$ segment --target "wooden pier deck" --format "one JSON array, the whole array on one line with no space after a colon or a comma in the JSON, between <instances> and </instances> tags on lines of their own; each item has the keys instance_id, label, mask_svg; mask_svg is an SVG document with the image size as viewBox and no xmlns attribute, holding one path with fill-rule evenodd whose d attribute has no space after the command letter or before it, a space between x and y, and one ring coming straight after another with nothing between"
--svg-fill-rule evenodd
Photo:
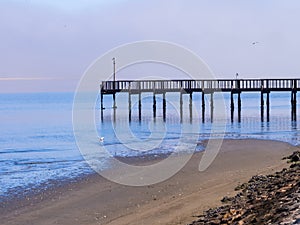
<instances>
[{"instance_id":1,"label":"wooden pier deck","mask_svg":"<svg viewBox=\"0 0 300 225\"><path fill-rule=\"evenodd\" d=\"M195 92L202 92L202 121L205 122L205 95L210 93L211 97L210 108L211 106L211 120L213 120L213 111L214 107L213 96L214 92L231 92L231 98L230 106L231 110L231 120L233 123L234 117L234 112L235 108L234 103L234 94L238 95L238 121L241 122L241 92L260 92L261 96L260 100L261 104L261 120L264 121L264 107L265 109L264 95L266 95L267 121L270 119L270 92L291 92L291 120L294 121L297 119L297 93L300 89L300 79L222 79L218 80L142 80L134 81L130 80L108 81L102 81L100 88L102 119L103 117L103 95L113 95L113 105L116 109L116 102L115 95L119 92L128 92L129 96L128 100L129 114L129 120L131 120L131 95L136 94L139 96L139 118L141 121L141 111L142 105L141 98L141 94L147 92L153 92L153 116L156 117L156 94L163 94L163 118L166 119L166 100L165 95L169 92L180 92L180 112L182 117L183 94L190 94L190 103L189 105L191 113L192 107L192 94Z\"/></svg>"}]
</instances>

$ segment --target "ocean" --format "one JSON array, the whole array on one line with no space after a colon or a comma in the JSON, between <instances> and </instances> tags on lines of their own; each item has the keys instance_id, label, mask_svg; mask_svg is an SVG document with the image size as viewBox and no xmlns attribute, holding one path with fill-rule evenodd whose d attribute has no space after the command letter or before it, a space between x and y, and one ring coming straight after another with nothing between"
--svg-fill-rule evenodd
<instances>
[{"instance_id":1,"label":"ocean","mask_svg":"<svg viewBox=\"0 0 300 225\"><path fill-rule=\"evenodd\" d=\"M0 121L1 125L0 134L0 198L23 193L34 188L42 188L46 189L55 183L77 178L94 172L83 158L77 146L73 132L72 117L72 112L74 93L17 93L15 94L0 94ZM162 124L162 99L157 97L157 120L160 127L156 127L152 114L152 95L144 95L142 99L142 120L138 121L138 108L136 96L133 97L132 120L130 124L128 123L127 94L119 94L117 101L117 109L113 110L111 96L105 96L104 101L103 121L101 118L99 96L87 97L86 101L95 101L95 120L98 136L93 137L98 144L103 146L114 156L138 156L150 154L168 154L172 152L177 144L182 132L182 125L177 107L167 101L167 114L166 122ZM224 100L226 104L225 138L230 139L263 139L287 142L293 145L300 145L299 124L295 121L291 121L290 93L273 93L271 96L270 122L261 122L260 113L260 93L242 93L242 118L241 123L237 123L237 109L235 113L234 123L230 122L230 94L224 94ZM196 92L193 96L193 108L197 109L191 121L188 104L188 95L184 96L183 123L196 127L191 135L196 135L199 143L195 150L200 151L204 149L200 142L210 137L213 123L210 122L209 99L206 99L207 105L205 124L201 119L201 94ZM142 151L129 149L137 140L141 141L148 148ZM103 156L103 169L110 169L109 159ZM179 95L173 94L167 94L167 99L179 99ZM117 133L113 123L114 119L119 129ZM119 135L131 132L129 136ZM99 142L99 137L103 137L103 142Z\"/></svg>"}]
</instances>

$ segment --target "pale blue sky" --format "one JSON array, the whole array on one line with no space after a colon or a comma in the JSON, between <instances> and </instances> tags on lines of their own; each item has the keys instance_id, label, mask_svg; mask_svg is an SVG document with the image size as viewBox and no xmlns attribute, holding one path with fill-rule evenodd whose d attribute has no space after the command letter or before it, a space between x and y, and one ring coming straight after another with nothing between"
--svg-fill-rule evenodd
<instances>
[{"instance_id":1,"label":"pale blue sky","mask_svg":"<svg viewBox=\"0 0 300 225\"><path fill-rule=\"evenodd\" d=\"M237 71L242 78L300 77L300 13L300 1L296 0L173 0L166 1L158 0L147 1L139 0L92 0L88 1L58 0L0 0L0 92L29 91L74 91L77 83L86 69L95 59L116 46L130 42L144 40L160 40L173 42L185 46L200 56L211 68L219 78L233 78ZM256 41L260 43L252 45Z\"/></svg>"}]
</instances>

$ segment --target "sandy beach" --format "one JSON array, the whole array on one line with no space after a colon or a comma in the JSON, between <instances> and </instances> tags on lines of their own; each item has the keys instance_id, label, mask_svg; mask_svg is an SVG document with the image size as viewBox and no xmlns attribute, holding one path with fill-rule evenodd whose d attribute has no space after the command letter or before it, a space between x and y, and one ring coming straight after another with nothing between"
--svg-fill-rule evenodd
<instances>
[{"instance_id":1,"label":"sandy beach","mask_svg":"<svg viewBox=\"0 0 300 225\"><path fill-rule=\"evenodd\" d=\"M198 172L198 165L203 153L196 153L184 168L171 178L159 184L143 187L129 187L110 182L98 175L93 175L74 183L55 189L50 192L5 204L0 210L0 220L2 225L11 224L61 224L65 225L86 224L107 224L112 225L131 224L186 224L195 220L195 216L207 209L219 205L222 197L226 195L232 197L235 193L234 188L238 185L247 181L255 174L266 174L278 171L287 166L285 161L280 159L297 149L288 144L274 141L252 140L225 140L217 157L210 167L205 172Z\"/></svg>"}]
</instances>

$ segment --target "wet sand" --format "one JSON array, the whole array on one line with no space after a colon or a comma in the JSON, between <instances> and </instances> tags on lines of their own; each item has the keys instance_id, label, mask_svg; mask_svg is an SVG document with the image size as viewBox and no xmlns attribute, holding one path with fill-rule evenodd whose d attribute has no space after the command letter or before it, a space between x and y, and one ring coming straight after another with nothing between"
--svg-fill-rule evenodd
<instances>
[{"instance_id":1,"label":"wet sand","mask_svg":"<svg viewBox=\"0 0 300 225\"><path fill-rule=\"evenodd\" d=\"M132 187L120 185L106 180L99 175L93 175L74 183L62 186L47 193L31 196L26 199L13 201L3 206L0 210L0 218L1 224L61 224L66 225L89 224L108 224L112 225L129 224L187 224L196 219L192 216L201 214L206 209L220 205L220 199L224 196L235 196L234 188L239 184L246 182L254 175L271 173L280 170L288 165L281 158L288 155L296 149L289 144L273 141L251 140L225 140L219 154L209 168L202 173L197 170L202 153L196 153L183 169L169 179L159 184L142 187ZM132 163L145 160L141 160L136 159L127 159Z\"/></svg>"}]
</instances>

